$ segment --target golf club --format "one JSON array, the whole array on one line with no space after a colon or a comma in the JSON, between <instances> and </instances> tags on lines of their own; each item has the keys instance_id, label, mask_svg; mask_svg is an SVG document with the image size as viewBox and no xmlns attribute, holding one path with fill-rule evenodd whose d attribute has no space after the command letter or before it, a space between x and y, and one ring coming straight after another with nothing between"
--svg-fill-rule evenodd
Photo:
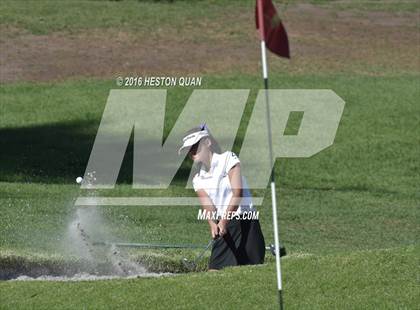
<instances>
[{"instance_id":1,"label":"golf club","mask_svg":"<svg viewBox=\"0 0 420 310\"><path fill-rule=\"evenodd\" d=\"M131 243L115 242L101 241L97 241L92 243L92 245L97 246L111 246L135 248L146 248L167 249L199 249L203 247L204 246L189 244L164 244L142 243Z\"/></svg>"},{"instance_id":2,"label":"golf club","mask_svg":"<svg viewBox=\"0 0 420 310\"><path fill-rule=\"evenodd\" d=\"M217 239L217 238L215 239L211 239L207 245L204 249L197 257L194 261L189 261L187 258L183 258L182 261L185 267L191 271L197 268L197 264L203 257L205 253L213 244Z\"/></svg>"}]
</instances>

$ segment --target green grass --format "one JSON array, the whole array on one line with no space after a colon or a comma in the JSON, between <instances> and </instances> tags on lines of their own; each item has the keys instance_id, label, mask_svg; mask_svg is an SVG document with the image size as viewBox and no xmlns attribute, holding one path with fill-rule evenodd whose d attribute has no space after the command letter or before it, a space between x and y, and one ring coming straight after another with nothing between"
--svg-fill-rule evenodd
<instances>
[{"instance_id":1,"label":"green grass","mask_svg":"<svg viewBox=\"0 0 420 310\"><path fill-rule=\"evenodd\" d=\"M289 159L285 161L285 178L279 177L283 183L294 188L302 188L370 191L394 194L404 194L414 198L419 178L419 164L417 160L419 138L415 130L419 120L419 107L416 102L420 92L418 86L419 76L382 77L346 76L300 76L272 75L271 88L327 88L333 90L347 102L334 145L309 159L299 160ZM109 90L114 87L113 82L91 81L49 84L27 84L5 85L0 88L3 114L0 126L3 133L1 142L7 145L2 152L1 180L8 182L18 181L51 183L62 182L70 183L84 171ZM258 77L233 75L225 77L205 77L204 88L251 88L252 92L242 122L234 150L239 151L238 147L245 131L257 91L254 86L261 84ZM165 136L169 132L192 89L169 89L165 119ZM132 172L126 169L122 173L121 181L127 180ZM50 161L57 156L61 161Z\"/></svg>"},{"instance_id":2,"label":"green grass","mask_svg":"<svg viewBox=\"0 0 420 310\"><path fill-rule=\"evenodd\" d=\"M346 101L345 111L333 146L311 158L278 160L275 171L279 186L278 197L280 212L281 236L290 253L308 253L325 254L403 246L415 244L419 229L417 222L419 216L417 187L420 182L418 154L419 139L415 129L419 121L419 107L416 103L419 94L418 77L309 76L297 77L273 75L272 88L331 88ZM76 176L83 174L109 90L114 87L113 82L89 80L55 83L5 85L1 87L2 105L0 172L0 210L3 220L0 224L0 249L25 253L36 252L56 254L64 248L67 223L73 218L75 197L86 194L73 183ZM107 207L102 209L103 224L118 241L206 244L208 238L207 224L196 220L197 208L169 207ZM131 164L127 156L115 190L98 191L98 195L110 196L167 195L189 196L194 194L192 190L184 189L186 175L180 172L169 190L153 191L135 190L131 189ZM206 77L204 87L213 88L253 87L234 150L238 151L254 101L259 78L250 76ZM169 132L192 89L170 89L168 97L165 130L166 136ZM257 195L267 195L260 209L262 227L268 243L272 241L272 230L269 194L259 190ZM195 252L183 251L182 255L193 255ZM184 162L184 169L190 166Z\"/></svg>"},{"instance_id":3,"label":"green grass","mask_svg":"<svg viewBox=\"0 0 420 310\"><path fill-rule=\"evenodd\" d=\"M277 303L275 289L274 264L254 267L228 268L222 273L212 273L190 274L158 279L142 279L87 282L0 282L0 299L2 307L15 309L26 308L70 309L94 308L181 309L213 309L216 303L220 308L275 309ZM283 260L284 274L284 301L289 309L415 309L420 301L417 293L418 283L413 271L417 268L419 249L411 247L403 247L386 250L364 251L341 255L294 257Z\"/></svg>"},{"instance_id":4,"label":"green grass","mask_svg":"<svg viewBox=\"0 0 420 310\"><path fill-rule=\"evenodd\" d=\"M81 0L63 1L48 0L28 1L23 6L21 1L5 0L0 2L0 25L17 28L26 32L38 35L48 34L54 32L64 32L73 33L88 29L112 29L139 34L158 35L161 30L174 31L174 34L187 33L191 36L201 37L199 33L193 30L198 26L205 30L211 23L213 32L225 32L231 16L229 12L236 11L242 14L249 13L251 19L254 1L232 0L190 1L177 1L173 4L169 1L140 1L134 0L112 1L85 1ZM406 1L402 2L394 1L353 1L309 0L307 1L288 1L288 6L282 1L275 1L278 8L283 11L298 4L307 3L333 9L337 11L348 10L366 11L413 12L418 12L420 7L417 1ZM241 33L243 29L239 28L233 23L229 23L229 35ZM4 31L4 35L13 35L13 31L8 34Z\"/></svg>"},{"instance_id":5,"label":"green grass","mask_svg":"<svg viewBox=\"0 0 420 310\"><path fill-rule=\"evenodd\" d=\"M20 2L12 1L2 1L0 5L0 24L17 27L31 33L39 35L58 31L75 32L85 29L104 29L113 28L125 31L131 31L152 34L158 33L161 28L170 28L177 31L187 28L191 30L192 25L206 24L211 22L216 17L224 14L226 7L239 8L246 7L250 8L251 4L246 2L226 0L218 1L180 1L175 4L165 1L138 1L134 0L118 1L86 1L78 0L69 2L49 0L27 1L24 6Z\"/></svg>"},{"instance_id":6,"label":"green grass","mask_svg":"<svg viewBox=\"0 0 420 310\"><path fill-rule=\"evenodd\" d=\"M293 75L271 73L270 88L333 89L347 104L333 146L308 159L278 159L275 169L281 238L290 255L283 260L286 309L416 309L419 303L416 274L419 252L418 240L419 228L420 141L418 131L420 108L418 104L420 75L416 73L408 75L397 70L375 77L339 74L323 75ZM0 269L10 266L48 266L54 270L62 265L77 269L78 264L68 252L66 236L67 226L74 216L76 197L87 194L74 183L75 177L83 175L110 88L116 88L114 81L82 80L51 83L21 83L0 85ZM0 282L0 308L158 308L209 308L222 302L226 308L274 309L276 301L273 257L268 256L266 265L255 267L230 268L217 274L197 273L159 279L140 279L74 283L28 282ZM174 35L186 35L203 39L207 35L193 30L195 26L219 33L230 23L232 9L247 15L255 4L251 1L176 1L176 5L166 2L124 1L28 1L23 5L17 1L0 1L0 25L38 35L56 32L72 33L98 29L113 29L159 36L159 31L170 31ZM167 207L105 207L100 209L102 220L95 229L105 229L117 241L206 244L209 238L207 224L196 220L198 207ZM184 188L189 163L185 162L169 190L155 191L133 190L131 186L132 150L130 145L115 190L96 192L103 196L191 196L195 192ZM251 88L251 93L233 150L239 152L257 92L262 85L260 77L232 73L216 76L205 76L203 88ZM152 251L130 250L129 254L158 270L181 271L180 257L194 257L199 251ZM316 0L309 2L335 9L362 9L401 12L418 10L418 3L342 2ZM169 133L192 89L169 89L165 118L165 137ZM273 241L270 194L260 189L254 193L265 196L263 205L259 207L261 224L267 243ZM240 24L232 25L230 37L239 38L247 31ZM300 119L296 117L288 129L293 134ZM199 268L205 269L205 259Z\"/></svg>"}]
</instances>

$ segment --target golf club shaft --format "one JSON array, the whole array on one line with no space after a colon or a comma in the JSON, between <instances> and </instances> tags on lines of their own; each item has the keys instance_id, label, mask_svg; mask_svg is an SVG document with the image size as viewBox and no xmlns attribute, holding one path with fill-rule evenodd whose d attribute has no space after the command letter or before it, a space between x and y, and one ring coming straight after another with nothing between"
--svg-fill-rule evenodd
<instances>
[{"instance_id":1,"label":"golf club shaft","mask_svg":"<svg viewBox=\"0 0 420 310\"><path fill-rule=\"evenodd\" d=\"M101 241L99 242L93 242L93 245L98 246L111 246L113 245L119 247L123 247L144 248L154 248L175 249L183 249L181 248L198 249L202 248L204 247L199 245L185 244L160 244L138 243L131 243L111 242L107 242Z\"/></svg>"},{"instance_id":2,"label":"golf club shaft","mask_svg":"<svg viewBox=\"0 0 420 310\"><path fill-rule=\"evenodd\" d=\"M145 248L165 248L169 249L172 248L176 249L176 248L180 249L184 248L195 249L199 249L204 247L202 246L197 245L181 244L159 244L137 243L124 243L114 242L116 243L110 242L100 241L98 242L93 242L94 247L95 246L110 246L112 245L120 247L124 247ZM271 246L266 246L265 249L267 251L272 251L273 248L271 244ZM214 241L215 240L211 240L205 248L206 251Z\"/></svg>"},{"instance_id":3,"label":"golf club shaft","mask_svg":"<svg viewBox=\"0 0 420 310\"><path fill-rule=\"evenodd\" d=\"M216 239L211 239L208 244L205 248L199 255L194 262L195 265L202 257L203 257L205 253L214 243Z\"/></svg>"}]
</instances>

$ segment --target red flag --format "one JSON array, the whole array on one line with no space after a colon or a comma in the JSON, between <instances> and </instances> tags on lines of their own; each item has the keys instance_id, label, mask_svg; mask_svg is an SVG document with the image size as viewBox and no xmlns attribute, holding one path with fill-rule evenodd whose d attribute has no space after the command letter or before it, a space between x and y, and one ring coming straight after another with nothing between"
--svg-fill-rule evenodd
<instances>
[{"instance_id":1,"label":"red flag","mask_svg":"<svg viewBox=\"0 0 420 310\"><path fill-rule=\"evenodd\" d=\"M268 49L279 56L282 57L290 58L288 39L287 34L283 25L271 0L261 0L257 0L256 11L255 9L256 25L257 29L260 29L261 36L262 34L259 23L259 16L262 16L264 21L263 25L261 25L264 33L262 37L264 40ZM261 2L262 10L262 14L260 15L258 9L258 2L262 1Z\"/></svg>"}]
</instances>

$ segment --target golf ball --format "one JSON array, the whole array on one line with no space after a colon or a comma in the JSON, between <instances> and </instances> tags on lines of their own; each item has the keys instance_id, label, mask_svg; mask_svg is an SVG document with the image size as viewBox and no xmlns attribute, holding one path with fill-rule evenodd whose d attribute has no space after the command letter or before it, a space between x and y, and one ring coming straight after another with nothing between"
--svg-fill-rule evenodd
<instances>
[{"instance_id":1,"label":"golf ball","mask_svg":"<svg viewBox=\"0 0 420 310\"><path fill-rule=\"evenodd\" d=\"M76 183L80 184L83 180L83 178L81 177L77 177L76 179Z\"/></svg>"}]
</instances>

